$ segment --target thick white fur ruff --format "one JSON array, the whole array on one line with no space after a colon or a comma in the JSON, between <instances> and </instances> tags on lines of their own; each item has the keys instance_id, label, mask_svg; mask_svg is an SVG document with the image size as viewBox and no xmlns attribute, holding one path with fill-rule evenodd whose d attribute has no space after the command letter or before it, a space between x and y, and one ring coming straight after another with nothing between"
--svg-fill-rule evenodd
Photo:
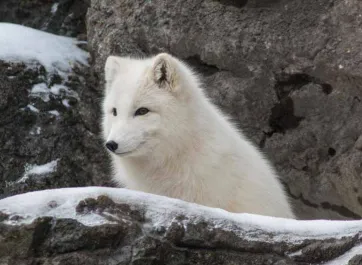
<instances>
[{"instance_id":1,"label":"thick white fur ruff","mask_svg":"<svg viewBox=\"0 0 362 265\"><path fill-rule=\"evenodd\" d=\"M242 212L281 217L294 218L288 199L275 171L259 150L240 132L229 122L227 118L206 96L197 77L187 65L175 57L165 53L146 59L140 59L110 56L107 60L105 68L106 86L103 107L103 136L105 141L115 141L119 148L112 154L113 178L118 182L124 184L127 188L176 198L212 207L217 207L233 212ZM140 116L135 115L135 111L142 107L150 110L147 114ZM113 115L116 108L117 116Z\"/></svg>"}]
</instances>

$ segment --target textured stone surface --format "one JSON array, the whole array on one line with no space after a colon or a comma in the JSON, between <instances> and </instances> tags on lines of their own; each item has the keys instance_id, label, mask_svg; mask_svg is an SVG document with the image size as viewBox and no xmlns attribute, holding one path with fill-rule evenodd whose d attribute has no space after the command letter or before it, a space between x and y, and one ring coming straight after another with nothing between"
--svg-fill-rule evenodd
<instances>
[{"instance_id":1,"label":"textured stone surface","mask_svg":"<svg viewBox=\"0 0 362 265\"><path fill-rule=\"evenodd\" d=\"M102 95L96 88L98 80L88 67L76 68L66 82L59 76L46 73L44 68L40 65L30 68L23 64L0 61L0 144L1 148L0 157L0 198L29 191L51 188L97 185L112 185L109 180L109 171L108 158L102 146L99 136L99 103ZM85 0L61 0L57 1L39 0L8 0L0 2L0 21L20 24L53 33L68 36L76 37L80 40L86 40L85 23L85 16L89 2ZM33 85L43 82L50 86L56 84L64 84L76 94L72 96L62 93L58 95L51 95L48 103L29 94ZM18 182L24 175L27 165L42 165L55 160L59 161L55 172L43 175L32 175L24 182ZM55 110L60 113L58 117L47 112ZM28 105L36 107L40 112L31 111ZM62 100L68 100L70 108L65 107ZM86 49L88 45L79 45Z\"/></svg>"},{"instance_id":2,"label":"textured stone surface","mask_svg":"<svg viewBox=\"0 0 362 265\"><path fill-rule=\"evenodd\" d=\"M203 74L207 92L218 105L235 119L246 134L261 147L276 166L294 203L299 218L359 219L362 215L362 154L361 150L362 116L362 53L360 47L362 43L362 2L358 0L341 1L337 0L306 1L290 0L262 1L258 0L240 1L178 0L174 1L152 0L92 0L87 19L89 46L95 59L94 70L102 77L104 61L108 55L146 55L167 51L187 61Z\"/></svg>"},{"instance_id":3,"label":"textured stone surface","mask_svg":"<svg viewBox=\"0 0 362 265\"><path fill-rule=\"evenodd\" d=\"M59 0L55 1L45 0L8 0L4 1L0 1L0 22L9 22L23 25L53 33L62 35L75 37L78 35L84 35L85 31L85 20L84 20L87 8L89 4L89 0Z\"/></svg>"},{"instance_id":4,"label":"textured stone surface","mask_svg":"<svg viewBox=\"0 0 362 265\"><path fill-rule=\"evenodd\" d=\"M197 206L182 202L178 203L171 199L149 196L145 198L136 193L128 192L123 196L121 190L117 191L117 202L113 201L103 189L98 197L85 192L89 197L80 198L75 204L64 202L59 193L55 196L58 201L50 201L46 204L54 210L48 214L56 212L57 206L68 213L63 216L40 215L31 223L24 221L35 210L27 211L25 216L16 211L0 213L0 264L88 264L129 264L136 265L145 264L203 265L207 264L214 265L229 264L248 265L257 264L292 265L321 264L341 256L361 243L362 231L357 232L358 222L353 229L345 221L346 229L339 225L341 231L332 235L322 236L318 230L311 227L302 233L303 221L286 220L286 225L297 227L298 232L273 232L273 219L250 223L247 218L229 220L227 214L218 216L219 212L213 211L204 207L193 210ZM83 219L97 215L105 218L107 222L82 224ZM345 261L351 260L349 264L359 264L360 256L353 255ZM47 208L40 203L33 207ZM74 211L76 218L68 218ZM43 194L45 203L48 195ZM79 196L75 190L73 196L68 197ZM334 227L326 222L325 226ZM0 210L5 205L0 203ZM40 198L35 193L34 198ZM20 212L25 209L17 208ZM193 215L199 211L200 215ZM153 205L156 200L159 204ZM63 208L66 203L68 208ZM259 220L255 215L254 220Z\"/></svg>"},{"instance_id":5,"label":"textured stone surface","mask_svg":"<svg viewBox=\"0 0 362 265\"><path fill-rule=\"evenodd\" d=\"M94 89L94 82L86 68L76 70L67 83L68 87L78 94L78 96L72 96L62 93L58 95L51 95L48 103L37 97L32 97L29 92L34 84L44 82L49 85L64 81L58 76L47 77L44 68L40 65L30 68L22 64L17 64L0 61L0 144L1 148L0 157L0 198L6 196L23 192L48 188L99 185L105 185L109 180L107 157L104 151L99 137L98 120L98 100L100 96ZM23 182L19 181L24 175L27 165L42 165L57 160L57 166L54 172L41 175L30 175L28 179ZM65 107L62 100L69 100L70 108ZM53 115L48 111L59 111L59 116ZM36 107L39 112L32 111L29 105Z\"/></svg>"}]
</instances>

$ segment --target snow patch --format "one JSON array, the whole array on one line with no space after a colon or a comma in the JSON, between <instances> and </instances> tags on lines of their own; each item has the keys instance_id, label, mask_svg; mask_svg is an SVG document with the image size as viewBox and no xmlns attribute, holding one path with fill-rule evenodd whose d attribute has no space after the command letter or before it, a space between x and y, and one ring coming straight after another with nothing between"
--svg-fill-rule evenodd
<instances>
[{"instance_id":1,"label":"snow patch","mask_svg":"<svg viewBox=\"0 0 362 265\"><path fill-rule=\"evenodd\" d=\"M35 130L31 130L30 133L30 135L36 135L34 134L39 135L41 132L41 127L37 127Z\"/></svg>"},{"instance_id":2,"label":"snow patch","mask_svg":"<svg viewBox=\"0 0 362 265\"><path fill-rule=\"evenodd\" d=\"M60 95L61 90L62 91L67 92L68 90L68 88L67 87L63 85L56 84L54 85L50 88L50 92L55 95Z\"/></svg>"},{"instance_id":3,"label":"snow patch","mask_svg":"<svg viewBox=\"0 0 362 265\"><path fill-rule=\"evenodd\" d=\"M49 92L48 89L47 85L44 83L38 83L40 84L36 84L32 87L31 92L32 93L34 94L39 93L47 93Z\"/></svg>"},{"instance_id":4,"label":"snow patch","mask_svg":"<svg viewBox=\"0 0 362 265\"><path fill-rule=\"evenodd\" d=\"M58 117L59 115L60 117L60 113L56 110L52 110L47 112L50 113L50 114Z\"/></svg>"},{"instance_id":5,"label":"snow patch","mask_svg":"<svg viewBox=\"0 0 362 265\"><path fill-rule=\"evenodd\" d=\"M67 96L72 97L73 97L79 100L79 97L77 93L71 90L66 86L65 85L55 84L50 88L50 92L55 95L60 95L62 92L66 94Z\"/></svg>"},{"instance_id":6,"label":"snow patch","mask_svg":"<svg viewBox=\"0 0 362 265\"><path fill-rule=\"evenodd\" d=\"M49 88L45 83L38 83L40 84L35 84L30 91L30 96L32 97L36 97L41 98L44 102L48 102L50 99L50 94L52 94L56 96L60 96L63 92L65 96L70 97L76 98L78 100L80 99L78 94L75 92L69 89L66 85L56 84Z\"/></svg>"},{"instance_id":7,"label":"snow patch","mask_svg":"<svg viewBox=\"0 0 362 265\"><path fill-rule=\"evenodd\" d=\"M35 84L32 88L30 92L30 96L32 97L36 97L41 98L44 102L48 102L50 100L49 95L49 90L46 84L44 83L38 83L40 84Z\"/></svg>"},{"instance_id":8,"label":"snow patch","mask_svg":"<svg viewBox=\"0 0 362 265\"><path fill-rule=\"evenodd\" d=\"M58 160L53 160L55 161L52 161L43 165L31 165L27 164L25 167L25 171L23 177L21 178L16 182L21 183L22 183L26 181L30 175L42 175L54 172L56 169Z\"/></svg>"},{"instance_id":9,"label":"snow patch","mask_svg":"<svg viewBox=\"0 0 362 265\"><path fill-rule=\"evenodd\" d=\"M39 109L38 109L32 105L28 104L27 107L29 110L30 108L30 111L38 113L40 112Z\"/></svg>"},{"instance_id":10,"label":"snow patch","mask_svg":"<svg viewBox=\"0 0 362 265\"><path fill-rule=\"evenodd\" d=\"M54 3L51 8L51 14L53 14L53 15L57 12L59 4L60 3Z\"/></svg>"},{"instance_id":11,"label":"snow patch","mask_svg":"<svg viewBox=\"0 0 362 265\"><path fill-rule=\"evenodd\" d=\"M35 60L36 61L43 65L48 73L56 73L62 76L70 72L75 65L88 65L88 53L84 51L77 46L78 42L76 39L72 38L55 35L20 25L8 23L0 23L0 59L7 61L19 61L32 64ZM52 10L56 10L57 6L53 5Z\"/></svg>"},{"instance_id":12,"label":"snow patch","mask_svg":"<svg viewBox=\"0 0 362 265\"><path fill-rule=\"evenodd\" d=\"M65 99L61 101L63 102L62 103L66 108L70 108L71 107L69 103L69 100Z\"/></svg>"}]
</instances>

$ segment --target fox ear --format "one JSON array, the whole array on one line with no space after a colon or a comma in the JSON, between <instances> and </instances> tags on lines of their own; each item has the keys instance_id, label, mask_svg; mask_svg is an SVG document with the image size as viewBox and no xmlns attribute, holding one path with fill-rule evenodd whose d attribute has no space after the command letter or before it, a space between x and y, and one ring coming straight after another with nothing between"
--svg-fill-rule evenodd
<instances>
[{"instance_id":1,"label":"fox ear","mask_svg":"<svg viewBox=\"0 0 362 265\"><path fill-rule=\"evenodd\" d=\"M172 56L166 53L161 53L156 56L155 59L153 67L153 78L155 82L159 87L170 91L174 91L176 83L177 75L176 71L176 67L174 59Z\"/></svg>"},{"instance_id":2,"label":"fox ear","mask_svg":"<svg viewBox=\"0 0 362 265\"><path fill-rule=\"evenodd\" d=\"M113 82L117 75L121 70L123 66L124 62L124 59L120 57L116 56L109 56L106 61L104 71L105 71L106 91L108 92L110 89Z\"/></svg>"}]
</instances>

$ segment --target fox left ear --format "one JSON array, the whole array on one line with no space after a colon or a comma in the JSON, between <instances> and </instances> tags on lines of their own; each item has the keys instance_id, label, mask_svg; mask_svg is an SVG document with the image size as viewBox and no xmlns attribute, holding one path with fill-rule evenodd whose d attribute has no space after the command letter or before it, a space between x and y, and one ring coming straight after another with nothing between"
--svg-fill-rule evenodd
<instances>
[{"instance_id":1,"label":"fox left ear","mask_svg":"<svg viewBox=\"0 0 362 265\"><path fill-rule=\"evenodd\" d=\"M120 73L124 73L129 70L128 65L130 60L128 57L110 56L109 56L106 61L104 69L105 74L106 88L106 92L109 92L111 88L112 84L116 78Z\"/></svg>"},{"instance_id":2,"label":"fox left ear","mask_svg":"<svg viewBox=\"0 0 362 265\"><path fill-rule=\"evenodd\" d=\"M162 53L156 56L153 68L153 78L155 82L159 87L167 90L172 91L175 89L177 75L176 71L176 67L174 59L172 56L166 53Z\"/></svg>"}]
</instances>

